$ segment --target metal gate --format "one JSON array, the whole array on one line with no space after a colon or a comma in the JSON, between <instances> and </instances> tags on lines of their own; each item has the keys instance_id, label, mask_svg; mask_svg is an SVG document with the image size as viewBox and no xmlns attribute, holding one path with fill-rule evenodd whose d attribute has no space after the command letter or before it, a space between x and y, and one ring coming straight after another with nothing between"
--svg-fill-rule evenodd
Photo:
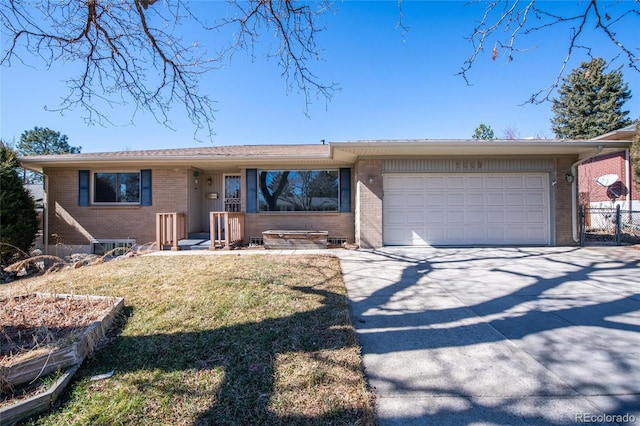
<instances>
[{"instance_id":1,"label":"metal gate","mask_svg":"<svg viewBox=\"0 0 640 426\"><path fill-rule=\"evenodd\" d=\"M609 245L640 244L640 211L622 209L620 205L609 208L592 208L584 206L580 206L580 245Z\"/></svg>"}]
</instances>

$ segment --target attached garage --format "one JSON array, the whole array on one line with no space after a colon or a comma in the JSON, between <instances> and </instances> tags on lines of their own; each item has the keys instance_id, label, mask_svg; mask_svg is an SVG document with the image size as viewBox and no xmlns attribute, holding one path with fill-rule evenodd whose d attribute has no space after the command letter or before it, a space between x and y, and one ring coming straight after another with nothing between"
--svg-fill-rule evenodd
<instances>
[{"instance_id":1,"label":"attached garage","mask_svg":"<svg viewBox=\"0 0 640 426\"><path fill-rule=\"evenodd\" d=\"M589 158L608 152L617 152L630 146L631 141L539 140L499 140L481 141L452 139L446 140L425 139L421 140L368 140L331 143L333 159L354 163L353 192L355 243L362 248L375 248L391 245L481 246L574 245L578 243L578 165Z\"/></svg>"},{"instance_id":2,"label":"attached garage","mask_svg":"<svg viewBox=\"0 0 640 426\"><path fill-rule=\"evenodd\" d=\"M451 246L484 245L551 245L550 188L548 173L474 173L386 173L383 178L383 241L385 245L447 245Z\"/></svg>"}]
</instances>

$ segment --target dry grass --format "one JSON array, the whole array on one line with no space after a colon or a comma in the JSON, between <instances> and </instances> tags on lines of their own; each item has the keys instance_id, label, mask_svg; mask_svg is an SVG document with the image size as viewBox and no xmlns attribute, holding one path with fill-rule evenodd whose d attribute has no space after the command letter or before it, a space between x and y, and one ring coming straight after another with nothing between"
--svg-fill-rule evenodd
<instances>
[{"instance_id":1,"label":"dry grass","mask_svg":"<svg viewBox=\"0 0 640 426\"><path fill-rule=\"evenodd\" d=\"M108 312L114 303L114 299L106 299L59 297L52 295L41 295L30 294L17 297L0 298L0 367L9 365L73 343L79 338L89 325Z\"/></svg>"},{"instance_id":2,"label":"dry grass","mask_svg":"<svg viewBox=\"0 0 640 426\"><path fill-rule=\"evenodd\" d=\"M44 425L81 424L103 425L115 424L373 424L370 396L366 388L354 332L349 320L345 291L337 259L330 256L299 256L231 255L214 256L136 257L20 281L0 288L0 297L35 291L124 297L128 318L119 336L85 363L58 409L31 422ZM89 377L112 370L117 374L107 380L91 381Z\"/></svg>"}]
</instances>

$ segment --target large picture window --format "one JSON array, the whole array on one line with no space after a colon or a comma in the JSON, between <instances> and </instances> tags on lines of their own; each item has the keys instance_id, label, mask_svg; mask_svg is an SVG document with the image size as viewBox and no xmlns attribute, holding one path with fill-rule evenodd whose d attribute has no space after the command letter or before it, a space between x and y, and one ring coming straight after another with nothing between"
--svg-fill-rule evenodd
<instances>
[{"instance_id":1,"label":"large picture window","mask_svg":"<svg viewBox=\"0 0 640 426\"><path fill-rule=\"evenodd\" d=\"M260 170L258 174L258 203L260 212L274 211L325 212L339 212L339 170L288 170L270 171Z\"/></svg>"},{"instance_id":2,"label":"large picture window","mask_svg":"<svg viewBox=\"0 0 640 426\"><path fill-rule=\"evenodd\" d=\"M140 204L140 173L111 173L99 172L94 174L93 203L119 203Z\"/></svg>"}]
</instances>

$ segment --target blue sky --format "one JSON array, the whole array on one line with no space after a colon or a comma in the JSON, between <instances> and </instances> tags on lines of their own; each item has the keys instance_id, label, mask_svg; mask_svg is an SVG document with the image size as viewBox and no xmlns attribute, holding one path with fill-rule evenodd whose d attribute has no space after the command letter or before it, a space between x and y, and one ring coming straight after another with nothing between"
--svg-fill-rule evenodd
<instances>
[{"instance_id":1,"label":"blue sky","mask_svg":"<svg viewBox=\"0 0 640 426\"><path fill-rule=\"evenodd\" d=\"M479 123L489 124L499 138L507 128L516 129L520 137L554 137L550 129L551 109L550 103L522 105L531 95L553 82L566 52L570 26L558 27L520 38L520 46L527 49L508 64L503 54L492 62L490 48L477 61L469 74L471 86L456 74L472 52L472 44L465 39L483 12L481 5L469 6L460 1L403 1L405 32L395 27L399 17L397 1L347 1L334 3L335 12L323 18L327 30L317 39L323 50L323 62L314 64L313 69L323 82L337 82L340 88L329 102L319 100L310 105L308 118L304 113L304 96L289 91L275 60L237 54L221 69L209 72L201 82L201 90L217 101L213 140L194 141L194 127L178 105L172 111L173 130L158 124L150 114L137 112L134 125L128 124L131 115L116 108L109 113L118 126L86 126L81 110L61 114L44 111L44 105L55 107L66 92L64 77L71 67L67 65L50 69L17 66L0 68L0 138L10 141L18 140L22 132L35 126L51 128L67 135L71 145L81 146L83 152L191 147L205 145L320 143L322 139L329 141L377 139L431 138L435 139L470 138ZM634 96L625 106L633 119L640 117L640 74L624 67L624 77ZM579 42L592 48L592 54L610 60L613 56L611 44L601 35L589 29ZM627 27L620 27L617 33L638 49L637 28L631 20ZM576 1L545 2L559 13L578 10ZM567 69L572 69L589 58L579 49ZM633 2L622 2L629 7L635 7Z\"/></svg>"}]
</instances>

